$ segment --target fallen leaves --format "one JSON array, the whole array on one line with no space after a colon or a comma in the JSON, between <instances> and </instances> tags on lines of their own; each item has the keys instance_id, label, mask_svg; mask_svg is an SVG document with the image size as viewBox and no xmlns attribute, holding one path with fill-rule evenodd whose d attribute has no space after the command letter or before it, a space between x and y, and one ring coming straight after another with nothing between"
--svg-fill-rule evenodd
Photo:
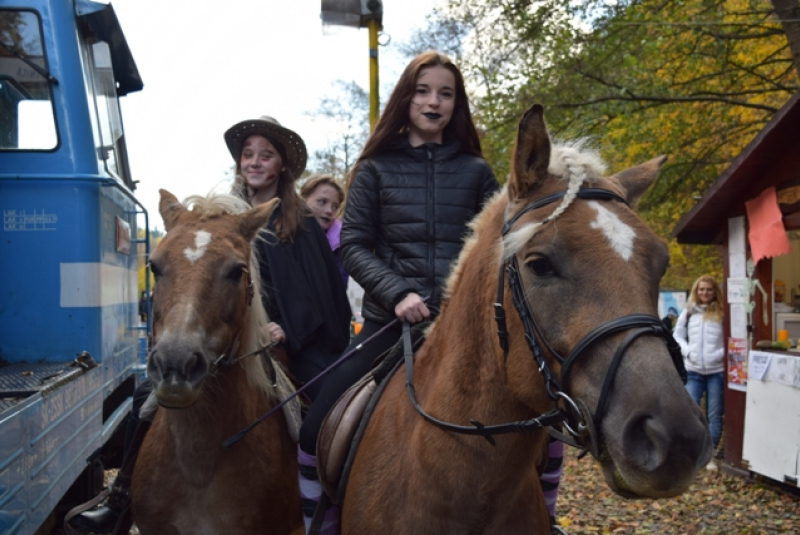
<instances>
[{"instance_id":1,"label":"fallen leaves","mask_svg":"<svg viewBox=\"0 0 800 535\"><path fill-rule=\"evenodd\" d=\"M783 494L756 482L705 470L699 473L693 486L685 493L677 498L649 501L627 500L616 495L608 489L599 466L589 458L578 461L574 450L567 453L557 506L558 523L571 535L654 534L677 535L768 535L800 532L800 497Z\"/></svg>"}]
</instances>

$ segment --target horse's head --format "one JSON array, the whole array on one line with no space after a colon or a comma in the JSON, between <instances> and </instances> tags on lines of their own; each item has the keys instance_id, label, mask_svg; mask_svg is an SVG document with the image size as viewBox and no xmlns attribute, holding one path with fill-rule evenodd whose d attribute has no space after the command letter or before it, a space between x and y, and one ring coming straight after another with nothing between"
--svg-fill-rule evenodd
<instances>
[{"instance_id":1,"label":"horse's head","mask_svg":"<svg viewBox=\"0 0 800 535\"><path fill-rule=\"evenodd\" d=\"M189 211L170 193L162 189L159 208L167 233L151 257L150 263L156 282L153 294L154 345L148 360L147 370L160 405L172 408L186 408L197 400L205 379L220 357L233 358L242 347L247 347L249 334L244 332L253 294L251 267L251 242L268 220L278 201L274 201L240 213L230 213L243 210L232 197L220 196ZM259 299L253 306L262 306Z\"/></svg>"},{"instance_id":2,"label":"horse's head","mask_svg":"<svg viewBox=\"0 0 800 535\"><path fill-rule=\"evenodd\" d=\"M597 427L592 439L610 487L625 497L660 497L676 495L688 487L697 471L711 456L711 443L705 420L681 382L657 317L659 282L670 260L666 245L633 211L638 200L651 183L667 157L660 157L612 176L604 176L604 165L597 155L576 145L552 146L540 105L534 105L521 120L509 178L504 241L505 258L517 273L523 303L527 303L532 316L528 330L538 342L547 365L567 397L584 401ZM524 378L541 375L524 339L518 337L509 357L511 385L524 396L533 396Z\"/></svg>"}]
</instances>

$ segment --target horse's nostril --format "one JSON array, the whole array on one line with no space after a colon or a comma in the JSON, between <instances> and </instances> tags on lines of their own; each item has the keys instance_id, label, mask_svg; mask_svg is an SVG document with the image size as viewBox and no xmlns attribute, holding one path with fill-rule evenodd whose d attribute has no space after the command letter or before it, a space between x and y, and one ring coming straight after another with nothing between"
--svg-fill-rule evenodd
<instances>
[{"instance_id":1,"label":"horse's nostril","mask_svg":"<svg viewBox=\"0 0 800 535\"><path fill-rule=\"evenodd\" d=\"M190 381L195 381L205 376L207 372L208 368L206 360L202 354L202 353L196 351L192 353L192 357L188 359L184 369L186 377Z\"/></svg>"},{"instance_id":2,"label":"horse's nostril","mask_svg":"<svg viewBox=\"0 0 800 535\"><path fill-rule=\"evenodd\" d=\"M626 457L631 463L635 464L648 471L656 470L665 462L668 457L671 444L670 434L665 430L663 425L659 420L648 414L639 414L628 420L624 426L623 435L623 447Z\"/></svg>"},{"instance_id":3,"label":"horse's nostril","mask_svg":"<svg viewBox=\"0 0 800 535\"><path fill-rule=\"evenodd\" d=\"M160 377L161 373L160 360L160 355L154 347L147 359L147 373L151 380L156 377Z\"/></svg>"}]
</instances>

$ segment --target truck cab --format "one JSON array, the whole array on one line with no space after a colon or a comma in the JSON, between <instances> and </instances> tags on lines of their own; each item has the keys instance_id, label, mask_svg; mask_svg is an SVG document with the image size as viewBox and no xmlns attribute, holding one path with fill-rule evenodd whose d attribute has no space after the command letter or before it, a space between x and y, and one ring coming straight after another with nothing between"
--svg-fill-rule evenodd
<instances>
[{"instance_id":1,"label":"truck cab","mask_svg":"<svg viewBox=\"0 0 800 535\"><path fill-rule=\"evenodd\" d=\"M148 333L139 316L139 268L149 250L147 212L136 198L127 155L119 98L144 87L112 6L87 0L8 0L0 4L0 205L4 217L0 242L0 535L41 533L57 521L64 508L94 494L97 459L108 458L130 410L132 393L140 373L141 339Z\"/></svg>"}]
</instances>

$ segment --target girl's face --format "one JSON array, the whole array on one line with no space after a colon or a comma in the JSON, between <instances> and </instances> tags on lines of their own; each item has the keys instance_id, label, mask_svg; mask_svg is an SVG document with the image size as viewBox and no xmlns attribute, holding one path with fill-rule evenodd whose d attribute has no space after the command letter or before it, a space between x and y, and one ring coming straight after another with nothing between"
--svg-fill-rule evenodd
<instances>
[{"instance_id":1,"label":"girl's face","mask_svg":"<svg viewBox=\"0 0 800 535\"><path fill-rule=\"evenodd\" d=\"M417 146L427 143L442 143L443 130L451 120L455 105L456 96L455 77L453 73L445 67L437 65L422 69L416 81L415 93L410 103L409 112L409 130L408 139L412 146Z\"/></svg>"},{"instance_id":2,"label":"girl's face","mask_svg":"<svg viewBox=\"0 0 800 535\"><path fill-rule=\"evenodd\" d=\"M708 282L699 282L697 289L697 294L701 304L707 305L711 303L715 298L715 292L712 284Z\"/></svg>"},{"instance_id":3,"label":"girl's face","mask_svg":"<svg viewBox=\"0 0 800 535\"><path fill-rule=\"evenodd\" d=\"M270 198L276 194L279 176L283 168L283 162L279 152L268 139L260 135L252 135L245 140L240 161L241 174L248 186L258 193L271 192Z\"/></svg>"},{"instance_id":4,"label":"girl's face","mask_svg":"<svg viewBox=\"0 0 800 535\"><path fill-rule=\"evenodd\" d=\"M329 184L321 184L315 188L305 200L306 203L311 210L321 227L327 231L333 223L340 206L340 197L339 193L334 187Z\"/></svg>"}]
</instances>

